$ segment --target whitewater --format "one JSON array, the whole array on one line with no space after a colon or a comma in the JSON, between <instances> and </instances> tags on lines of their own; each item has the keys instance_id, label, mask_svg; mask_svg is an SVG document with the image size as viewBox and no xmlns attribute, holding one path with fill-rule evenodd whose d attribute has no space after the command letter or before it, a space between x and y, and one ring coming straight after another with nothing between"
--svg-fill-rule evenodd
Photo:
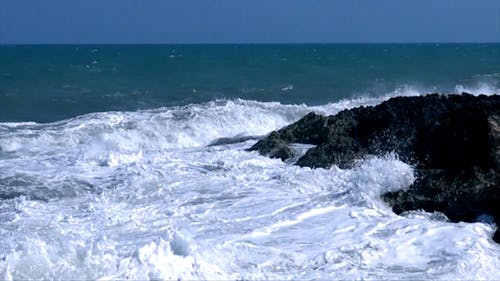
<instances>
[{"instance_id":1,"label":"whitewater","mask_svg":"<svg viewBox=\"0 0 500 281\"><path fill-rule=\"evenodd\" d=\"M492 280L500 278L500 246L491 240L495 226L487 223L449 223L443 214L412 211L398 217L378 196L384 192L406 188L415 180L412 167L393 154L361 159L353 169L309 169L246 151L258 138L295 121L312 111L322 114L334 114L344 109L377 104L393 96L402 95L420 95L418 91L405 89L382 97L349 99L318 106L296 105L235 99L146 110L92 113L52 123L0 122L0 280L39 279L75 280L156 279L176 280L353 279L363 280L400 279ZM298 143L295 148L304 152L309 148Z\"/></svg>"}]
</instances>

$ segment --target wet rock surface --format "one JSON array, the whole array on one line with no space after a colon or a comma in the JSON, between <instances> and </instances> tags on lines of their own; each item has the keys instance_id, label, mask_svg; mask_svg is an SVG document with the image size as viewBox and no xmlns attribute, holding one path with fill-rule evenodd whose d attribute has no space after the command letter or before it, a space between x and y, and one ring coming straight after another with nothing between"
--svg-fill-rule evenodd
<instances>
[{"instance_id":1,"label":"wet rock surface","mask_svg":"<svg viewBox=\"0 0 500 281\"><path fill-rule=\"evenodd\" d=\"M372 107L363 107L342 111L333 116L322 116L311 113L295 123L272 133L250 148L266 155L284 160L293 157L290 143L303 143L316 145L297 160L296 165L312 167L329 167L335 164L341 168L351 168L357 159L363 158L366 154L379 155L394 152L398 154L401 160L416 166L417 179L408 189L384 194L381 197L392 206L394 211L399 214L405 211L422 209L428 211L438 211L444 213L452 221L456 222L460 221L473 222L483 215L488 215L493 217L497 225L500 225L500 209L495 205L500 203L500 95L474 96L464 93L460 95L449 95L433 94L415 97L396 97ZM498 229L494 236L495 242L500 242L500 235Z\"/></svg>"}]
</instances>

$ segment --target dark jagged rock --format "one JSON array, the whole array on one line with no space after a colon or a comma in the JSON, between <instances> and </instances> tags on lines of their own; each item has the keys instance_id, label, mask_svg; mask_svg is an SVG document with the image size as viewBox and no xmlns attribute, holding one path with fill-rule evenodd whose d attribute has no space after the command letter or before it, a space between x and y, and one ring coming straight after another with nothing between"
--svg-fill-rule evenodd
<instances>
[{"instance_id":1,"label":"dark jagged rock","mask_svg":"<svg viewBox=\"0 0 500 281\"><path fill-rule=\"evenodd\" d=\"M297 161L297 165L313 167L327 167L334 165L349 167L360 157L367 154L379 154L393 151L398 153L402 160L415 164L420 168L443 168L460 167L471 164L490 166L491 162L488 118L499 112L500 96L482 96L476 97L468 94L447 96L434 94L421 97L402 97L394 98L374 107L362 107L343 111L334 116L326 117L311 113L295 123L271 134L254 145L250 150L257 150L262 154L270 155L292 143L304 143L317 145Z\"/></svg>"},{"instance_id":2,"label":"dark jagged rock","mask_svg":"<svg viewBox=\"0 0 500 281\"><path fill-rule=\"evenodd\" d=\"M462 221L477 221L480 215L489 214L498 220L500 217L500 208L497 207L500 200L499 180L498 175L495 171L484 172L472 167L462 169L440 170L435 170L425 171L408 190L404 191L388 192L381 197L392 206L394 211L398 214L408 210L416 210L420 209L431 212L434 211L439 211L447 215L450 220L455 222Z\"/></svg>"},{"instance_id":3,"label":"dark jagged rock","mask_svg":"<svg viewBox=\"0 0 500 281\"><path fill-rule=\"evenodd\" d=\"M497 225L500 225L500 209L494 205L500 203L500 96L473 96L465 93L461 95L443 95L435 94L417 97L402 97L394 98L373 107L362 107L343 111L334 116L326 117L311 113L295 123L271 134L254 145L250 150L257 150L261 153L286 160L294 155L288 146L292 143L303 143L316 145L296 162L297 165L312 167L328 167L335 164L342 168L351 167L356 159L362 158L367 154L381 155L390 152L396 152L402 160L415 166L418 177L408 190L385 193L382 198L391 205L396 213L418 209L429 211L439 211L447 215L451 221L476 221L479 216L486 214L493 216ZM498 243L500 235L497 230L494 238Z\"/></svg>"}]
</instances>

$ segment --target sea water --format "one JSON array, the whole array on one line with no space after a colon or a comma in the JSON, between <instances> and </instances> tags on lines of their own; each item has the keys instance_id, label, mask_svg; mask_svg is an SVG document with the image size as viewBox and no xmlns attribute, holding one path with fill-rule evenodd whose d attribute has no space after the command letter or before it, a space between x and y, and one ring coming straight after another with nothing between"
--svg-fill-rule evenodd
<instances>
[{"instance_id":1,"label":"sea water","mask_svg":"<svg viewBox=\"0 0 500 281\"><path fill-rule=\"evenodd\" d=\"M394 96L416 96L431 92L486 94L500 94L500 44L382 45L175 45L139 46L0 46L0 280L59 279L65 280L164 279L198 280L333 279L379 280L384 279L500 279L500 246L490 239L496 226L485 223L450 223L443 214L414 211L398 216L380 198L381 193L407 188L415 179L413 167L392 154L364 157L351 169L309 169L247 151L260 137L295 121L312 111L322 114L333 114L353 107L375 105ZM305 152L310 146L296 143L295 149Z\"/></svg>"}]
</instances>

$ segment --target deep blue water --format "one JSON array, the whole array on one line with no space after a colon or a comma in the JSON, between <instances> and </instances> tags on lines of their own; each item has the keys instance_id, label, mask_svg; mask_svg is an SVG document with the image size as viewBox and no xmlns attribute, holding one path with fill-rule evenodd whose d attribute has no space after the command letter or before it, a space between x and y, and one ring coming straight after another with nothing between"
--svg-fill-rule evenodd
<instances>
[{"instance_id":1,"label":"deep blue water","mask_svg":"<svg viewBox=\"0 0 500 281\"><path fill-rule=\"evenodd\" d=\"M378 96L397 91L413 90L423 92L456 92L462 89L479 89L492 92L500 88L500 44L347 44L319 45L66 45L0 46L0 121L26 121L49 122L88 113L121 110L130 111L168 106L201 103L219 99L228 100L237 98L260 101L276 101L286 104L297 104L318 105L359 96Z\"/></svg>"}]
</instances>

